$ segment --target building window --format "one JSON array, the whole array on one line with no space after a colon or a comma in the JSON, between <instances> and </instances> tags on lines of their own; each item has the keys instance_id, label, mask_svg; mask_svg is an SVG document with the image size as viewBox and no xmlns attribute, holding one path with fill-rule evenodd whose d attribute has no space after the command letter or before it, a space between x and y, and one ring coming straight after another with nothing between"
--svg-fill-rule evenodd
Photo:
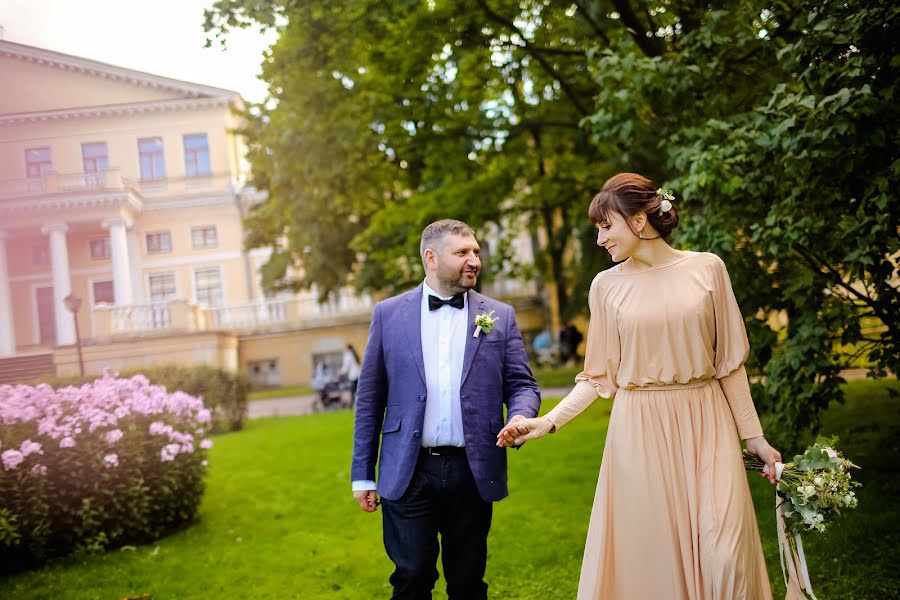
<instances>
[{"instance_id":1,"label":"building window","mask_svg":"<svg viewBox=\"0 0 900 600\"><path fill-rule=\"evenodd\" d=\"M102 303L111 304L115 304L113 281L96 281L92 283L93 298L94 306Z\"/></svg>"},{"instance_id":2,"label":"building window","mask_svg":"<svg viewBox=\"0 0 900 600\"><path fill-rule=\"evenodd\" d=\"M185 173L187 177L209 176L211 172L207 134L191 134L183 136L185 163Z\"/></svg>"},{"instance_id":3,"label":"building window","mask_svg":"<svg viewBox=\"0 0 900 600\"><path fill-rule=\"evenodd\" d=\"M33 264L36 266L49 266L50 262L49 245L37 245L33 247Z\"/></svg>"},{"instance_id":4,"label":"building window","mask_svg":"<svg viewBox=\"0 0 900 600\"><path fill-rule=\"evenodd\" d=\"M217 247L217 231L215 226L206 226L202 227L196 227L191 230L193 249L208 249Z\"/></svg>"},{"instance_id":5,"label":"building window","mask_svg":"<svg viewBox=\"0 0 900 600\"><path fill-rule=\"evenodd\" d=\"M221 272L218 267L209 268L196 270L194 274L196 295L196 301L200 304L208 306L217 306L222 304L223 296Z\"/></svg>"},{"instance_id":6,"label":"building window","mask_svg":"<svg viewBox=\"0 0 900 600\"><path fill-rule=\"evenodd\" d=\"M161 231L163 232L146 233L146 239L147 253L149 254L166 253L171 252L172 248L170 231Z\"/></svg>"},{"instance_id":7,"label":"building window","mask_svg":"<svg viewBox=\"0 0 900 600\"><path fill-rule=\"evenodd\" d=\"M173 272L151 274L149 277L149 294L151 302L164 302L174 298L176 294L175 281L175 277Z\"/></svg>"},{"instance_id":8,"label":"building window","mask_svg":"<svg viewBox=\"0 0 900 600\"><path fill-rule=\"evenodd\" d=\"M108 170L108 154L106 142L95 142L93 143L82 143L82 150L84 173L99 173Z\"/></svg>"},{"instance_id":9,"label":"building window","mask_svg":"<svg viewBox=\"0 0 900 600\"><path fill-rule=\"evenodd\" d=\"M90 256L92 260L106 260L111 258L111 243L110 238L108 238L90 240Z\"/></svg>"},{"instance_id":10,"label":"building window","mask_svg":"<svg viewBox=\"0 0 900 600\"><path fill-rule=\"evenodd\" d=\"M138 140L141 177L142 180L157 180L166 178L162 137L155 137L153 138L143 138Z\"/></svg>"},{"instance_id":11,"label":"building window","mask_svg":"<svg viewBox=\"0 0 900 600\"><path fill-rule=\"evenodd\" d=\"M40 148L25 149L26 171L27 178L39 178L48 174L52 169L52 165L50 151L50 147L44 147Z\"/></svg>"}]
</instances>

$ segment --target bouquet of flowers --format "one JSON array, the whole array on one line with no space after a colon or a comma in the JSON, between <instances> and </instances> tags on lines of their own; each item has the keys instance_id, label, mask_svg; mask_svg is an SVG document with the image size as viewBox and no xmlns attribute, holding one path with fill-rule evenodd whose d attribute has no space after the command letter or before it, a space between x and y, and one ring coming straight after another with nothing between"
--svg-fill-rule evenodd
<instances>
[{"instance_id":1,"label":"bouquet of flowers","mask_svg":"<svg viewBox=\"0 0 900 600\"><path fill-rule=\"evenodd\" d=\"M836 436L829 439L820 437L800 455L795 456L793 461L783 464L777 463L778 494L781 499L785 519L792 534L810 531L824 532L829 524L844 509L857 507L857 499L853 490L862 484L852 480L850 469L860 468L833 448L837 441ZM767 472L767 466L756 456L744 450L744 465L747 470Z\"/></svg>"},{"instance_id":2,"label":"bouquet of flowers","mask_svg":"<svg viewBox=\"0 0 900 600\"><path fill-rule=\"evenodd\" d=\"M859 487L860 483L852 480L850 469L860 468L834 449L838 438L818 438L803 454L795 456L792 462L776 464L776 521L782 570L789 599L814 598L800 533L808 531L823 532L842 509L857 507L857 499L852 488ZM768 474L768 466L757 457L745 450L743 458L745 469ZM793 539L788 537L788 531L793 535Z\"/></svg>"}]
</instances>

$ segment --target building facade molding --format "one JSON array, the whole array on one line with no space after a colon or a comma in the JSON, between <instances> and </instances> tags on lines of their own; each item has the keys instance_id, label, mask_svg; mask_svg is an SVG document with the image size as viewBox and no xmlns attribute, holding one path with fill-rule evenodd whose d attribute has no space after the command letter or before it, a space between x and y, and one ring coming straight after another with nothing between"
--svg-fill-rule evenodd
<instances>
[{"instance_id":1,"label":"building facade molding","mask_svg":"<svg viewBox=\"0 0 900 600\"><path fill-rule=\"evenodd\" d=\"M102 62L4 40L0 40L0 55L24 62L48 66L62 70L81 73L99 78L125 82L136 86L175 92L185 96L195 97L227 96L238 97L237 92L221 88L183 81L117 66Z\"/></svg>"},{"instance_id":2,"label":"building facade molding","mask_svg":"<svg viewBox=\"0 0 900 600\"><path fill-rule=\"evenodd\" d=\"M13 200L0 200L0 217L18 215L33 215L48 212L55 212L69 210L100 209L112 208L117 209L129 209L140 212L143 203L135 194L119 191L115 192L83 193L74 194L70 193L38 196Z\"/></svg>"},{"instance_id":3,"label":"building facade molding","mask_svg":"<svg viewBox=\"0 0 900 600\"><path fill-rule=\"evenodd\" d=\"M50 121L127 116L133 116L152 113L185 111L224 107L229 107L237 98L217 97L215 98L194 98L144 102L93 107L85 107L0 115L0 127Z\"/></svg>"}]
</instances>

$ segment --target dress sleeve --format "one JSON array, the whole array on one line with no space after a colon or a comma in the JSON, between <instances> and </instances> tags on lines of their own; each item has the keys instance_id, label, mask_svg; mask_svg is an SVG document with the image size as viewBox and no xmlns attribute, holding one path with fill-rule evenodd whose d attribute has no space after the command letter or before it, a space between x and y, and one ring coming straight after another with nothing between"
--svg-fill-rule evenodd
<instances>
[{"instance_id":1,"label":"dress sleeve","mask_svg":"<svg viewBox=\"0 0 900 600\"><path fill-rule=\"evenodd\" d=\"M582 412L600 397L610 398L614 396L617 390L616 379L620 358L619 336L614 314L606 308L601 282L601 274L594 279L589 293L590 321L586 343L584 370L576 376L576 387L553 409L546 416L558 429Z\"/></svg>"},{"instance_id":2,"label":"dress sleeve","mask_svg":"<svg viewBox=\"0 0 900 600\"><path fill-rule=\"evenodd\" d=\"M760 422L751 397L749 383L744 364L749 352L749 344L743 319L735 297L725 264L719 257L715 257L715 263L713 287L713 297L715 317L715 359L716 377L719 381L730 407L741 440L759 436L763 434Z\"/></svg>"}]
</instances>

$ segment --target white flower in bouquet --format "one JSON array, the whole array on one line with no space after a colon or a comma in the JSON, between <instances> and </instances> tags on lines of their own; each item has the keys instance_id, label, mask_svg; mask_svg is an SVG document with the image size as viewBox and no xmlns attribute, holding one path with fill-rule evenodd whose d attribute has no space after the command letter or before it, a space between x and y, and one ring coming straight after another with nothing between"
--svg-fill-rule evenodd
<instances>
[{"instance_id":1,"label":"white flower in bouquet","mask_svg":"<svg viewBox=\"0 0 900 600\"><path fill-rule=\"evenodd\" d=\"M854 508L858 505L853 488L860 486L859 482L853 481L849 470L858 467L833 448L837 441L836 437L828 439L820 437L800 455L795 456L793 461L780 466L778 494L791 533L806 531L824 531L839 513L841 508ZM763 471L766 465L757 457L745 451L744 456L745 469L753 471Z\"/></svg>"}]
</instances>

